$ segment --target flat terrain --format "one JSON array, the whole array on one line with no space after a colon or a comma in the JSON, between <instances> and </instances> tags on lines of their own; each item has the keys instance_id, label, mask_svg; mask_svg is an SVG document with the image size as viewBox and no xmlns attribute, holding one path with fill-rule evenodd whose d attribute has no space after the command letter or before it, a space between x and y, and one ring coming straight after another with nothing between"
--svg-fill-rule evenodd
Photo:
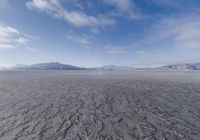
<instances>
[{"instance_id":1,"label":"flat terrain","mask_svg":"<svg viewBox=\"0 0 200 140\"><path fill-rule=\"evenodd\" d=\"M118 71L32 71L22 72L0 72L0 140L33 140L91 140L132 140L136 139L157 140L200 140L200 72L172 72Z\"/></svg>"}]
</instances>

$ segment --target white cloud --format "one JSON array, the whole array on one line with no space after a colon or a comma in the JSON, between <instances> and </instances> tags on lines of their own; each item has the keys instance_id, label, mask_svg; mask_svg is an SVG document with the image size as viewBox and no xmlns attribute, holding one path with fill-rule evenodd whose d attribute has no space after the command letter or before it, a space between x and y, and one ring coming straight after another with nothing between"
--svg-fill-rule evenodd
<instances>
[{"instance_id":1,"label":"white cloud","mask_svg":"<svg viewBox=\"0 0 200 140\"><path fill-rule=\"evenodd\" d=\"M0 0L0 7L4 7L7 6L7 0Z\"/></svg>"},{"instance_id":2,"label":"white cloud","mask_svg":"<svg viewBox=\"0 0 200 140\"><path fill-rule=\"evenodd\" d=\"M66 35L65 37L69 40L73 42L74 43L82 45L89 45L90 44L90 40L88 36L84 35L83 36L71 35Z\"/></svg>"},{"instance_id":3,"label":"white cloud","mask_svg":"<svg viewBox=\"0 0 200 140\"><path fill-rule=\"evenodd\" d=\"M32 2L28 2L27 5L29 8L37 8L41 10L49 10L49 11L53 10L53 3L49 4L48 1L42 0L33 0Z\"/></svg>"},{"instance_id":4,"label":"white cloud","mask_svg":"<svg viewBox=\"0 0 200 140\"><path fill-rule=\"evenodd\" d=\"M151 4L153 4L156 5L154 4L161 6L167 6L165 5L170 6L176 6L174 7L180 6L180 3L183 2L188 1L186 0L151 0L147 1Z\"/></svg>"},{"instance_id":5,"label":"white cloud","mask_svg":"<svg viewBox=\"0 0 200 140\"><path fill-rule=\"evenodd\" d=\"M27 2L27 6L29 9L33 9L48 13L54 17L58 18L63 19L68 22L76 26L97 26L114 24L115 21L112 19L108 19L104 17L100 16L96 17L94 16L90 16L80 11L68 11L62 7L62 6L58 0L34 0Z\"/></svg>"},{"instance_id":6,"label":"white cloud","mask_svg":"<svg viewBox=\"0 0 200 140\"><path fill-rule=\"evenodd\" d=\"M115 16L121 16L128 17L132 19L140 19L141 17L135 4L132 0L104 0L105 3L109 5L114 6L116 9L116 11L115 11L110 15Z\"/></svg>"},{"instance_id":7,"label":"white cloud","mask_svg":"<svg viewBox=\"0 0 200 140\"><path fill-rule=\"evenodd\" d=\"M14 49L16 47L10 44L5 44L0 42L0 49Z\"/></svg>"},{"instance_id":8,"label":"white cloud","mask_svg":"<svg viewBox=\"0 0 200 140\"><path fill-rule=\"evenodd\" d=\"M119 47L108 46L104 48L106 54L121 54L125 52L124 48L120 47Z\"/></svg>"},{"instance_id":9,"label":"white cloud","mask_svg":"<svg viewBox=\"0 0 200 140\"><path fill-rule=\"evenodd\" d=\"M8 26L2 25L0 25L0 49L11 49L16 48L15 43L19 35L19 31L18 30Z\"/></svg>"},{"instance_id":10,"label":"white cloud","mask_svg":"<svg viewBox=\"0 0 200 140\"><path fill-rule=\"evenodd\" d=\"M1 25L0 23L0 49L13 49L23 46L28 47L24 45L26 45L30 42L30 38L29 35L25 34L14 28L6 25Z\"/></svg>"},{"instance_id":11,"label":"white cloud","mask_svg":"<svg viewBox=\"0 0 200 140\"><path fill-rule=\"evenodd\" d=\"M22 44L26 44L25 45L29 43L31 41L29 39L22 37L20 37L15 41Z\"/></svg>"},{"instance_id":12,"label":"white cloud","mask_svg":"<svg viewBox=\"0 0 200 140\"><path fill-rule=\"evenodd\" d=\"M132 5L132 1L130 0L104 0L105 2L106 3L114 5L121 10L123 10L123 11L131 9Z\"/></svg>"},{"instance_id":13,"label":"white cloud","mask_svg":"<svg viewBox=\"0 0 200 140\"><path fill-rule=\"evenodd\" d=\"M100 32L100 30L96 28L92 28L91 31L93 34L99 34Z\"/></svg>"},{"instance_id":14,"label":"white cloud","mask_svg":"<svg viewBox=\"0 0 200 140\"><path fill-rule=\"evenodd\" d=\"M0 37L2 38L9 37L14 35L18 35L19 33L19 31L11 27L7 26L0 26Z\"/></svg>"},{"instance_id":15,"label":"white cloud","mask_svg":"<svg viewBox=\"0 0 200 140\"><path fill-rule=\"evenodd\" d=\"M61 17L64 16L64 19L73 24L77 26L93 26L98 25L96 26L101 25L109 25L114 23L114 20L108 19L102 17L98 17L98 18L93 16L89 16L83 13L79 12L67 12L65 11L63 15L61 13Z\"/></svg>"},{"instance_id":16,"label":"white cloud","mask_svg":"<svg viewBox=\"0 0 200 140\"><path fill-rule=\"evenodd\" d=\"M173 64L177 62L182 63L186 60L190 60L190 62L194 62L194 58L198 58L198 62L199 60L200 38L200 19L199 15L195 13L191 14L192 13L188 14L173 16L174 17L163 17L162 19L158 20L152 25L151 24L145 32L145 36L136 42L135 42L131 45L134 49L135 46L138 50L138 51L133 52L134 57L136 57L138 63L134 65L143 66L156 66L168 64ZM140 48L146 48L145 52L141 51L140 52Z\"/></svg>"},{"instance_id":17,"label":"white cloud","mask_svg":"<svg viewBox=\"0 0 200 140\"><path fill-rule=\"evenodd\" d=\"M141 50L138 50L134 52L135 55L142 56L146 55L146 52Z\"/></svg>"},{"instance_id":18,"label":"white cloud","mask_svg":"<svg viewBox=\"0 0 200 140\"><path fill-rule=\"evenodd\" d=\"M199 15L193 15L190 14L179 17L167 18L165 18L161 19L159 22L152 27L147 35L146 39L144 39L144 42L148 44L162 44L160 43L166 44L166 43L172 47L189 48L200 48L200 20Z\"/></svg>"},{"instance_id":19,"label":"white cloud","mask_svg":"<svg viewBox=\"0 0 200 140\"><path fill-rule=\"evenodd\" d=\"M25 49L32 52L37 53L38 51L39 50L29 47L26 46Z\"/></svg>"}]
</instances>

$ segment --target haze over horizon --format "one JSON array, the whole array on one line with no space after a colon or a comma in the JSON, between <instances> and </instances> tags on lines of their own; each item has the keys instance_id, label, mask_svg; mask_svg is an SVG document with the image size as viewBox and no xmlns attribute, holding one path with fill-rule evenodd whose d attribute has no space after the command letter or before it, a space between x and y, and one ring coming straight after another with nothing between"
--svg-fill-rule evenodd
<instances>
[{"instance_id":1,"label":"haze over horizon","mask_svg":"<svg viewBox=\"0 0 200 140\"><path fill-rule=\"evenodd\" d=\"M147 67L158 66L177 63L200 62L200 9L200 1L194 0L105 0L97 1L85 0L84 2L80 0L22 0L17 2L13 0L0 0L0 66L11 66L19 64L31 64L49 62L57 62L85 67L92 67L112 64L117 65L137 67Z\"/></svg>"}]
</instances>

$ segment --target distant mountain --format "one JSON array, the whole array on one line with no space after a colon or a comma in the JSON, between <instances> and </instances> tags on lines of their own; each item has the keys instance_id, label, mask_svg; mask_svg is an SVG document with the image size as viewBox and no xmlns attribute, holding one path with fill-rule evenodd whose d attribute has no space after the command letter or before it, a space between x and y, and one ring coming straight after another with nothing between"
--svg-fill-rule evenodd
<instances>
[{"instance_id":1,"label":"distant mountain","mask_svg":"<svg viewBox=\"0 0 200 140\"><path fill-rule=\"evenodd\" d=\"M85 70L86 68L77 67L72 65L62 64L57 62L54 62L50 63L42 63L30 65L17 65L11 68L11 70Z\"/></svg>"},{"instance_id":2,"label":"distant mountain","mask_svg":"<svg viewBox=\"0 0 200 140\"><path fill-rule=\"evenodd\" d=\"M15 67L9 68L5 68L1 67L0 70L167 70L181 71L190 70L200 70L200 63L193 63L177 64L165 65L165 66L150 68L138 68L125 66L107 65L99 67L91 68L84 68L71 65L63 64L57 62L54 62L50 63L42 63L30 65L22 65L22 64L14 66Z\"/></svg>"},{"instance_id":3,"label":"distant mountain","mask_svg":"<svg viewBox=\"0 0 200 140\"><path fill-rule=\"evenodd\" d=\"M179 71L184 70L200 70L200 63L186 63L184 64L176 64L163 66L155 68L153 69L162 70L175 70Z\"/></svg>"},{"instance_id":4,"label":"distant mountain","mask_svg":"<svg viewBox=\"0 0 200 140\"><path fill-rule=\"evenodd\" d=\"M105 70L130 70L137 69L133 67L123 66L110 65L106 65L101 67L97 67L94 69Z\"/></svg>"}]
</instances>

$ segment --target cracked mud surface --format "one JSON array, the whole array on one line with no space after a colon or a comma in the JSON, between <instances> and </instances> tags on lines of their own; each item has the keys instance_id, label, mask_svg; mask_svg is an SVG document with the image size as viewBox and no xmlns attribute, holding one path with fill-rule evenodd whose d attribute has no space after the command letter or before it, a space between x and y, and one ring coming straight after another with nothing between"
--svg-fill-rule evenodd
<instances>
[{"instance_id":1,"label":"cracked mud surface","mask_svg":"<svg viewBox=\"0 0 200 140\"><path fill-rule=\"evenodd\" d=\"M0 72L0 139L3 140L135 140L139 139L152 140L199 140L200 136L200 73L186 72L137 72L93 71L76 72L56 71L41 71L39 72Z\"/></svg>"}]
</instances>

